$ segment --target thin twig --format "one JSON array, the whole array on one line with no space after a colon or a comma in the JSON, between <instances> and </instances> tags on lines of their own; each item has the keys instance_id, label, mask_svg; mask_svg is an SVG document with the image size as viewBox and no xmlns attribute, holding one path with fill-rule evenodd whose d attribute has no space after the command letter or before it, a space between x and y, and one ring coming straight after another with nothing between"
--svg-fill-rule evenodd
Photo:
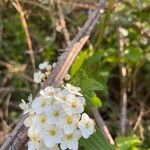
<instances>
[{"instance_id":1,"label":"thin twig","mask_svg":"<svg viewBox=\"0 0 150 150\"><path fill-rule=\"evenodd\" d=\"M110 144L115 144L115 143L109 131L109 130L106 125L103 119L100 114L100 113L97 108L92 108L92 112L98 126L101 130L103 134Z\"/></svg>"},{"instance_id":2,"label":"thin twig","mask_svg":"<svg viewBox=\"0 0 150 150\"><path fill-rule=\"evenodd\" d=\"M141 103L140 108L140 112L136 122L134 126L133 131L136 131L140 124L144 115L144 105L145 104Z\"/></svg>"},{"instance_id":3,"label":"thin twig","mask_svg":"<svg viewBox=\"0 0 150 150\"><path fill-rule=\"evenodd\" d=\"M5 119L7 119L9 114L9 105L12 94L10 92L7 96L6 100L5 101L5 109L4 113Z\"/></svg>"},{"instance_id":4,"label":"thin twig","mask_svg":"<svg viewBox=\"0 0 150 150\"><path fill-rule=\"evenodd\" d=\"M60 5L60 0L56 0L58 1L57 8L58 6L58 13L61 26L64 37L67 45L69 44L70 38L69 33L66 27L66 24L64 15L62 9Z\"/></svg>"},{"instance_id":5,"label":"thin twig","mask_svg":"<svg viewBox=\"0 0 150 150\"><path fill-rule=\"evenodd\" d=\"M100 13L100 9L101 9L105 8L106 2L106 0L100 0L99 4L98 4L97 8L91 15L83 27L75 37L69 44L65 51L62 54L59 58L56 66L52 72L52 73L48 79L44 84L42 88L44 88L48 86L48 85L59 86L62 82L63 79L67 73L69 68L73 62L77 55L80 51L88 39L92 30L97 22L98 18L99 20ZM27 134L27 129L24 124L23 125L25 119L28 115L24 116L23 117L12 132L10 134L4 143L1 148L1 150L10 150L8 149L20 150L22 146L27 140L28 139Z\"/></svg>"},{"instance_id":6,"label":"thin twig","mask_svg":"<svg viewBox=\"0 0 150 150\"><path fill-rule=\"evenodd\" d=\"M127 90L126 83L127 71L126 67L124 63L120 63L119 67L120 71L120 82L121 86L120 95L121 108L120 119L120 133L121 135L125 135L126 129L127 113ZM122 58L124 57L124 38L120 31L120 26L118 29L118 46L119 44L118 53L119 57Z\"/></svg>"},{"instance_id":7,"label":"thin twig","mask_svg":"<svg viewBox=\"0 0 150 150\"><path fill-rule=\"evenodd\" d=\"M25 16L25 12L22 7L19 1L20 0L15 0L11 2L13 3L12 4L16 9L20 15L21 23L22 21L22 26L24 30L27 44L30 57L33 71L35 71L35 62L33 49L32 45L32 41L31 40L29 31L27 23Z\"/></svg>"},{"instance_id":8,"label":"thin twig","mask_svg":"<svg viewBox=\"0 0 150 150\"><path fill-rule=\"evenodd\" d=\"M74 1L70 0L68 1L60 0L60 4L63 4L65 6L72 6L76 8L84 9L88 9L95 10L97 5L99 4L92 2L88 3L86 2ZM32 0L22 0L23 2L31 4L39 7L47 11L49 11L49 8L47 6L40 3L36 1ZM58 1L56 0L53 1L56 3L58 3Z\"/></svg>"}]
</instances>

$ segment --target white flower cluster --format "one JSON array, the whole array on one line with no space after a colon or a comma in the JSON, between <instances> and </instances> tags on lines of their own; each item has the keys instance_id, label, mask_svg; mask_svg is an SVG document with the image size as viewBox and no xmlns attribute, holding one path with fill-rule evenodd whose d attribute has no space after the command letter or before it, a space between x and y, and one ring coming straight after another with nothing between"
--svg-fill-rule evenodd
<instances>
[{"instance_id":1,"label":"white flower cluster","mask_svg":"<svg viewBox=\"0 0 150 150\"><path fill-rule=\"evenodd\" d=\"M40 95L31 102L31 101L27 104L24 102L20 105L24 112L29 112L29 117L25 120L24 124L29 127L28 131L28 135L30 139L28 146L28 150L51 150L58 149L64 150L69 149L74 150L78 150L78 142L81 137L87 138L95 132L95 123L85 112L84 114L85 99L80 92L80 88L67 84L61 88L56 88L49 86L43 90L40 91Z\"/></svg>"},{"instance_id":2,"label":"white flower cluster","mask_svg":"<svg viewBox=\"0 0 150 150\"><path fill-rule=\"evenodd\" d=\"M50 76L50 74L52 70L56 65L56 63L51 64L53 65L48 64L50 63L46 61L40 64L39 65L39 71L34 73L33 80L35 83L41 83L45 81L47 78L49 74ZM65 78L65 80L70 80L70 76L68 73Z\"/></svg>"}]
</instances>

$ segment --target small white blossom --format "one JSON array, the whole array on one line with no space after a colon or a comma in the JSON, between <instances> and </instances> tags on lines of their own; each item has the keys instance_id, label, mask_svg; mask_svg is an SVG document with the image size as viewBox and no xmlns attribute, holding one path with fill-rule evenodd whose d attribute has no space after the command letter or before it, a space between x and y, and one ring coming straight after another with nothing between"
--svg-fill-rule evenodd
<instances>
[{"instance_id":1,"label":"small white blossom","mask_svg":"<svg viewBox=\"0 0 150 150\"><path fill-rule=\"evenodd\" d=\"M22 98L21 101L22 101L19 105L20 108L24 111L23 114L25 114L32 111L31 108L32 99L32 95L30 94L28 98L28 103L26 103Z\"/></svg>"},{"instance_id":2,"label":"small white blossom","mask_svg":"<svg viewBox=\"0 0 150 150\"><path fill-rule=\"evenodd\" d=\"M52 66L54 69L56 67L56 63L53 63Z\"/></svg>"},{"instance_id":3,"label":"small white blossom","mask_svg":"<svg viewBox=\"0 0 150 150\"><path fill-rule=\"evenodd\" d=\"M69 97L71 98L66 102L67 106L67 112L70 114L78 114L83 112L84 110L85 101L84 97L77 97L73 95Z\"/></svg>"},{"instance_id":4,"label":"small white blossom","mask_svg":"<svg viewBox=\"0 0 150 150\"><path fill-rule=\"evenodd\" d=\"M28 103L27 103L22 99L20 100L22 101L19 105L19 107L25 112L23 114L27 113L29 109Z\"/></svg>"},{"instance_id":5,"label":"small white blossom","mask_svg":"<svg viewBox=\"0 0 150 150\"><path fill-rule=\"evenodd\" d=\"M60 150L58 146L59 145L55 145L55 146L51 148L45 147L47 146L43 143L45 142L41 142L39 148L39 150Z\"/></svg>"},{"instance_id":6,"label":"small white blossom","mask_svg":"<svg viewBox=\"0 0 150 150\"><path fill-rule=\"evenodd\" d=\"M78 87L72 86L71 84L67 83L66 86L62 86L69 91L71 93L76 95L83 96L80 92L82 90Z\"/></svg>"},{"instance_id":7,"label":"small white blossom","mask_svg":"<svg viewBox=\"0 0 150 150\"><path fill-rule=\"evenodd\" d=\"M68 90L64 89L60 91L55 95L56 100L57 100L62 103L66 103L66 102L70 97L72 94L70 94Z\"/></svg>"},{"instance_id":8,"label":"small white blossom","mask_svg":"<svg viewBox=\"0 0 150 150\"><path fill-rule=\"evenodd\" d=\"M65 79L67 81L71 79L71 76L68 74L66 74Z\"/></svg>"},{"instance_id":9,"label":"small white blossom","mask_svg":"<svg viewBox=\"0 0 150 150\"><path fill-rule=\"evenodd\" d=\"M69 134L65 134L62 139L61 145L60 146L62 150L66 150L67 148L73 150L78 150L78 140L80 139L81 135L81 134L80 130L75 130L73 133Z\"/></svg>"},{"instance_id":10,"label":"small white blossom","mask_svg":"<svg viewBox=\"0 0 150 150\"><path fill-rule=\"evenodd\" d=\"M45 76L44 73L43 73L41 71L35 72L34 75L34 80L33 78L34 82L39 83L40 83L44 80Z\"/></svg>"},{"instance_id":11,"label":"small white blossom","mask_svg":"<svg viewBox=\"0 0 150 150\"><path fill-rule=\"evenodd\" d=\"M35 125L36 121L36 115L34 114L30 114L29 117L26 118L24 122L25 126L30 127Z\"/></svg>"},{"instance_id":12,"label":"small white blossom","mask_svg":"<svg viewBox=\"0 0 150 150\"><path fill-rule=\"evenodd\" d=\"M77 125L80 119L80 115L67 115L64 120L64 123L63 128L65 133L68 134L72 133L76 128L77 130Z\"/></svg>"},{"instance_id":13,"label":"small white blossom","mask_svg":"<svg viewBox=\"0 0 150 150\"><path fill-rule=\"evenodd\" d=\"M65 115L65 111L64 113L62 105L55 103L57 104L52 105L52 106L47 108L45 111L46 115L47 113L48 119L50 124L58 124L59 126L60 122L61 124Z\"/></svg>"},{"instance_id":14,"label":"small white blossom","mask_svg":"<svg viewBox=\"0 0 150 150\"><path fill-rule=\"evenodd\" d=\"M35 99L32 103L32 107L34 111L38 114L43 113L46 107L48 107L48 106L51 102L51 100L49 99L47 99L41 96L40 96L36 98Z\"/></svg>"},{"instance_id":15,"label":"small white blossom","mask_svg":"<svg viewBox=\"0 0 150 150\"><path fill-rule=\"evenodd\" d=\"M38 130L42 132L45 127L48 126L48 117L45 113L41 113L43 114L36 115L36 120L35 124Z\"/></svg>"},{"instance_id":16,"label":"small white blossom","mask_svg":"<svg viewBox=\"0 0 150 150\"><path fill-rule=\"evenodd\" d=\"M95 132L95 127L94 129L95 124L94 120L90 118L89 117L85 112L83 115L82 113L82 117L80 122L79 120L78 126L81 131L82 134L85 139L86 137L86 139Z\"/></svg>"},{"instance_id":17,"label":"small white blossom","mask_svg":"<svg viewBox=\"0 0 150 150\"><path fill-rule=\"evenodd\" d=\"M50 97L48 98L52 97L60 91L60 89L59 88L55 88L51 86L46 87L43 91L42 89L40 92L40 94L44 97Z\"/></svg>"},{"instance_id":18,"label":"small white blossom","mask_svg":"<svg viewBox=\"0 0 150 150\"><path fill-rule=\"evenodd\" d=\"M28 150L34 150L39 149L40 143L41 138L38 132L36 132L38 131L33 128L29 128L28 133L28 137L29 135L30 141L28 143Z\"/></svg>"},{"instance_id":19,"label":"small white blossom","mask_svg":"<svg viewBox=\"0 0 150 150\"><path fill-rule=\"evenodd\" d=\"M49 63L46 61L40 64L39 65L39 69L44 70L49 70L49 72L52 68L51 64L50 66Z\"/></svg>"},{"instance_id":20,"label":"small white blossom","mask_svg":"<svg viewBox=\"0 0 150 150\"><path fill-rule=\"evenodd\" d=\"M47 129L43 131L42 136L45 144L48 148L52 148L53 147L57 144L61 142L61 139L63 135L62 129L55 126L49 126L46 128Z\"/></svg>"}]
</instances>

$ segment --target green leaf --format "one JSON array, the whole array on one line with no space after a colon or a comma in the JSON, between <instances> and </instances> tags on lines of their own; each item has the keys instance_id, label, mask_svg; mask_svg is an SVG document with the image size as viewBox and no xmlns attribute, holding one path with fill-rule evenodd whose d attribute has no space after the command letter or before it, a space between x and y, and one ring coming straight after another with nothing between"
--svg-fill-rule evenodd
<instances>
[{"instance_id":1,"label":"green leaf","mask_svg":"<svg viewBox=\"0 0 150 150\"><path fill-rule=\"evenodd\" d=\"M102 104L101 101L96 95L95 91L98 91L103 90L103 86L97 81L93 79L91 79L87 77L85 79L81 81L81 86L82 92L87 101L87 103L93 106L97 107L101 107Z\"/></svg>"},{"instance_id":2,"label":"green leaf","mask_svg":"<svg viewBox=\"0 0 150 150\"><path fill-rule=\"evenodd\" d=\"M87 55L87 51L83 51L85 52L81 52L73 64L70 70L70 74L71 76L75 75L75 73L79 70Z\"/></svg>"},{"instance_id":3,"label":"green leaf","mask_svg":"<svg viewBox=\"0 0 150 150\"><path fill-rule=\"evenodd\" d=\"M97 81L93 79L90 78L86 78L86 79L82 81L81 86L82 90L85 91L96 91L103 90L103 86Z\"/></svg>"},{"instance_id":4,"label":"green leaf","mask_svg":"<svg viewBox=\"0 0 150 150\"><path fill-rule=\"evenodd\" d=\"M95 94L91 99L91 103L96 107L101 107L102 106L102 102L101 102L100 98L98 98Z\"/></svg>"},{"instance_id":5,"label":"green leaf","mask_svg":"<svg viewBox=\"0 0 150 150\"><path fill-rule=\"evenodd\" d=\"M126 52L127 52L126 56L127 60L128 60L133 63L135 63L141 60L143 56L143 54L141 50L142 49L136 48L129 48L131 49L127 49Z\"/></svg>"},{"instance_id":6,"label":"green leaf","mask_svg":"<svg viewBox=\"0 0 150 150\"><path fill-rule=\"evenodd\" d=\"M133 150L137 147L135 146L141 143L141 141L136 137L132 137L128 136L130 137L117 137L115 141L116 141L117 145L120 149L121 150Z\"/></svg>"},{"instance_id":7,"label":"green leaf","mask_svg":"<svg viewBox=\"0 0 150 150\"><path fill-rule=\"evenodd\" d=\"M97 129L95 133L90 137L87 139L81 138L79 142L79 144L82 148L83 146L85 150L111 150L115 149L113 147L113 145L108 144L102 133L98 130L100 129Z\"/></svg>"}]
</instances>

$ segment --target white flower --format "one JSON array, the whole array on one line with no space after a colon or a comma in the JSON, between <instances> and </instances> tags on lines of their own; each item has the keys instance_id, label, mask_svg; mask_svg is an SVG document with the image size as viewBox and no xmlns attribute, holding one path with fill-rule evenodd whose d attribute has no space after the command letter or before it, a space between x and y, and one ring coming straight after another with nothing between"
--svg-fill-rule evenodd
<instances>
[{"instance_id":1,"label":"white flower","mask_svg":"<svg viewBox=\"0 0 150 150\"><path fill-rule=\"evenodd\" d=\"M46 145L42 142L41 141L39 148L39 150L60 150L58 146L58 145L53 146L55 147L50 148L46 147Z\"/></svg>"},{"instance_id":2,"label":"white flower","mask_svg":"<svg viewBox=\"0 0 150 150\"><path fill-rule=\"evenodd\" d=\"M30 114L25 120L24 122L25 126L30 127L35 125L36 123L37 118L35 114Z\"/></svg>"},{"instance_id":3,"label":"white flower","mask_svg":"<svg viewBox=\"0 0 150 150\"><path fill-rule=\"evenodd\" d=\"M63 119L65 115L65 114L64 110L61 104L57 104L57 103L51 106L52 107L47 107L47 109L45 111L46 115L47 113L48 119L50 124L58 124L58 126L61 122L62 124Z\"/></svg>"},{"instance_id":4,"label":"white flower","mask_svg":"<svg viewBox=\"0 0 150 150\"><path fill-rule=\"evenodd\" d=\"M80 93L81 89L78 87L72 86L71 84L67 83L66 86L62 86L69 91L71 93L76 94L74 95L84 96Z\"/></svg>"},{"instance_id":5,"label":"white flower","mask_svg":"<svg viewBox=\"0 0 150 150\"><path fill-rule=\"evenodd\" d=\"M49 63L46 61L40 64L39 65L39 69L44 70L49 70L49 72L52 68L51 64L50 66Z\"/></svg>"},{"instance_id":6,"label":"white flower","mask_svg":"<svg viewBox=\"0 0 150 150\"><path fill-rule=\"evenodd\" d=\"M34 80L33 78L34 82L39 83L43 82L41 81L44 80L45 76L41 71L37 71L39 72L35 72L34 75Z\"/></svg>"},{"instance_id":7,"label":"white flower","mask_svg":"<svg viewBox=\"0 0 150 150\"><path fill-rule=\"evenodd\" d=\"M36 120L35 124L37 129L41 132L42 132L44 128L48 125L48 117L45 113L41 113L43 114L36 115Z\"/></svg>"},{"instance_id":8,"label":"white flower","mask_svg":"<svg viewBox=\"0 0 150 150\"><path fill-rule=\"evenodd\" d=\"M71 79L71 76L68 74L66 74L65 79L67 81Z\"/></svg>"},{"instance_id":9,"label":"white flower","mask_svg":"<svg viewBox=\"0 0 150 150\"><path fill-rule=\"evenodd\" d=\"M75 114L82 113L84 110L85 101L84 97L77 97L73 95L69 97L71 98L66 102L67 106L67 112L70 114Z\"/></svg>"},{"instance_id":10,"label":"white flower","mask_svg":"<svg viewBox=\"0 0 150 150\"><path fill-rule=\"evenodd\" d=\"M47 108L49 104L50 106L51 100L43 97L44 96L38 96L40 97L36 97L32 103L32 107L34 111L38 114L43 113L46 108L46 106Z\"/></svg>"},{"instance_id":11,"label":"white flower","mask_svg":"<svg viewBox=\"0 0 150 150\"><path fill-rule=\"evenodd\" d=\"M72 133L73 131L77 129L77 125L80 119L80 115L69 115L65 117L63 127L65 133L68 134Z\"/></svg>"},{"instance_id":12,"label":"white flower","mask_svg":"<svg viewBox=\"0 0 150 150\"><path fill-rule=\"evenodd\" d=\"M29 128L28 133L28 137L29 135L30 141L28 143L28 150L34 150L39 149L41 138L39 135L39 133L33 128Z\"/></svg>"},{"instance_id":13,"label":"white flower","mask_svg":"<svg viewBox=\"0 0 150 150\"><path fill-rule=\"evenodd\" d=\"M52 66L54 69L56 67L56 63L53 63Z\"/></svg>"},{"instance_id":14,"label":"white flower","mask_svg":"<svg viewBox=\"0 0 150 150\"><path fill-rule=\"evenodd\" d=\"M39 143L36 143L32 141L29 141L28 144L28 150L39 150Z\"/></svg>"},{"instance_id":15,"label":"white flower","mask_svg":"<svg viewBox=\"0 0 150 150\"><path fill-rule=\"evenodd\" d=\"M21 101L22 101L19 105L20 108L24 111L23 114L25 114L32 111L31 108L32 99L32 95L30 94L28 98L28 103L26 103L22 98Z\"/></svg>"},{"instance_id":16,"label":"white flower","mask_svg":"<svg viewBox=\"0 0 150 150\"><path fill-rule=\"evenodd\" d=\"M20 100L22 101L19 105L19 107L25 112L23 114L27 113L29 111L29 107L28 103L27 103L22 99Z\"/></svg>"},{"instance_id":17,"label":"white flower","mask_svg":"<svg viewBox=\"0 0 150 150\"><path fill-rule=\"evenodd\" d=\"M75 130L73 133L69 134L65 134L62 139L61 145L60 146L62 150L66 150L67 148L73 150L78 150L78 140L80 139L81 135L81 134L80 130Z\"/></svg>"},{"instance_id":18,"label":"white flower","mask_svg":"<svg viewBox=\"0 0 150 150\"><path fill-rule=\"evenodd\" d=\"M54 147L55 145L61 142L61 139L63 135L62 129L55 126L49 126L45 129L47 130L44 130L42 135L45 145L50 148Z\"/></svg>"},{"instance_id":19,"label":"white flower","mask_svg":"<svg viewBox=\"0 0 150 150\"><path fill-rule=\"evenodd\" d=\"M51 86L46 87L43 91L42 89L40 92L40 94L45 97L51 97L51 98L60 91L60 88L55 88Z\"/></svg>"},{"instance_id":20,"label":"white flower","mask_svg":"<svg viewBox=\"0 0 150 150\"><path fill-rule=\"evenodd\" d=\"M66 102L70 97L71 95L68 90L64 89L62 90L55 95L56 100L57 100L62 103L66 103Z\"/></svg>"},{"instance_id":21,"label":"white flower","mask_svg":"<svg viewBox=\"0 0 150 150\"><path fill-rule=\"evenodd\" d=\"M83 137L87 139L87 138L95 132L95 127L94 129L95 124L94 120L90 118L89 117L86 113L83 113L82 116L81 121L79 121L78 126L79 130L80 129L83 136Z\"/></svg>"}]
</instances>

